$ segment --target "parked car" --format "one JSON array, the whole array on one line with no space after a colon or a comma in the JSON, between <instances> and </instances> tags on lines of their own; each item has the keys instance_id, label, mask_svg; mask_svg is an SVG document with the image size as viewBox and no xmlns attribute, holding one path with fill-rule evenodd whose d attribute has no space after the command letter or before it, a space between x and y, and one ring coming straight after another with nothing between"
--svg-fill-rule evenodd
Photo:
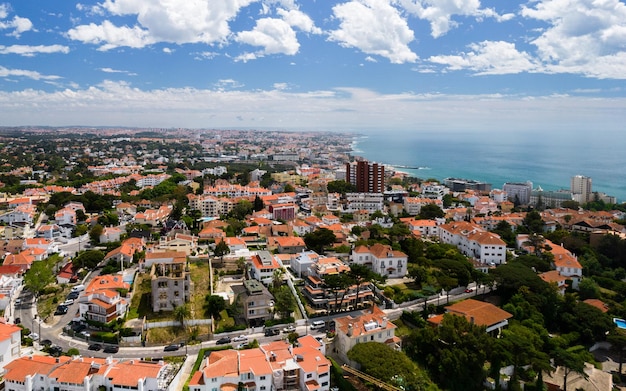
<instances>
[{"instance_id":1,"label":"parked car","mask_svg":"<svg viewBox=\"0 0 626 391\"><path fill-rule=\"evenodd\" d=\"M21 305L22 301L21 298L16 298L14 304L15 302L15 306L17 306Z\"/></svg>"},{"instance_id":2,"label":"parked car","mask_svg":"<svg viewBox=\"0 0 626 391\"><path fill-rule=\"evenodd\" d=\"M36 333L30 333L28 336L28 338L32 339L33 341L37 341L39 339L39 335Z\"/></svg>"},{"instance_id":3,"label":"parked car","mask_svg":"<svg viewBox=\"0 0 626 391\"><path fill-rule=\"evenodd\" d=\"M216 341L216 345L227 344L231 343L231 338L229 337L222 337Z\"/></svg>"},{"instance_id":4,"label":"parked car","mask_svg":"<svg viewBox=\"0 0 626 391\"><path fill-rule=\"evenodd\" d=\"M51 346L48 348L48 352L51 356L55 357L59 357L62 353L62 348L59 346L54 345L56 346Z\"/></svg>"},{"instance_id":5,"label":"parked car","mask_svg":"<svg viewBox=\"0 0 626 391\"><path fill-rule=\"evenodd\" d=\"M40 342L40 344L44 346L50 346L52 345L52 341L48 339L45 339Z\"/></svg>"},{"instance_id":6,"label":"parked car","mask_svg":"<svg viewBox=\"0 0 626 391\"><path fill-rule=\"evenodd\" d=\"M74 300L78 298L80 294L79 292L71 292L67 295L67 299L70 299Z\"/></svg>"},{"instance_id":7,"label":"parked car","mask_svg":"<svg viewBox=\"0 0 626 391\"><path fill-rule=\"evenodd\" d=\"M69 306L73 304L74 303L74 299L66 299L62 304L62 305L67 306Z\"/></svg>"},{"instance_id":8,"label":"parked car","mask_svg":"<svg viewBox=\"0 0 626 391\"><path fill-rule=\"evenodd\" d=\"M86 329L87 327L85 324L81 323L74 323L72 326L72 330L77 333L82 331Z\"/></svg>"},{"instance_id":9,"label":"parked car","mask_svg":"<svg viewBox=\"0 0 626 391\"><path fill-rule=\"evenodd\" d=\"M15 318L14 323L14 324L19 325L17 324L21 324L21 319L22 318L19 317Z\"/></svg>"},{"instance_id":10,"label":"parked car","mask_svg":"<svg viewBox=\"0 0 626 391\"><path fill-rule=\"evenodd\" d=\"M291 333L296 331L296 327L293 325L289 325L284 328L283 329L283 333Z\"/></svg>"},{"instance_id":11,"label":"parked car","mask_svg":"<svg viewBox=\"0 0 626 391\"><path fill-rule=\"evenodd\" d=\"M106 353L118 353L119 351L119 347L116 345L111 345L104 347L103 352Z\"/></svg>"},{"instance_id":12,"label":"parked car","mask_svg":"<svg viewBox=\"0 0 626 391\"><path fill-rule=\"evenodd\" d=\"M67 313L68 311L68 307L63 305L59 305L56 310L54 314L55 315L63 315Z\"/></svg>"},{"instance_id":13,"label":"parked car","mask_svg":"<svg viewBox=\"0 0 626 391\"><path fill-rule=\"evenodd\" d=\"M248 341L248 337L245 335L240 335L233 338L232 337L232 342L246 342Z\"/></svg>"},{"instance_id":14,"label":"parked car","mask_svg":"<svg viewBox=\"0 0 626 391\"><path fill-rule=\"evenodd\" d=\"M93 343L95 344L90 344L88 347L89 350L98 351L102 349L102 345L98 343Z\"/></svg>"},{"instance_id":15,"label":"parked car","mask_svg":"<svg viewBox=\"0 0 626 391\"><path fill-rule=\"evenodd\" d=\"M236 346L236 349L244 349L248 347L250 345L246 342L242 343Z\"/></svg>"},{"instance_id":16,"label":"parked car","mask_svg":"<svg viewBox=\"0 0 626 391\"><path fill-rule=\"evenodd\" d=\"M280 330L275 328L273 329L269 328L271 329L265 329L264 333L266 337L271 336L275 336L279 334L280 334Z\"/></svg>"},{"instance_id":17,"label":"parked car","mask_svg":"<svg viewBox=\"0 0 626 391\"><path fill-rule=\"evenodd\" d=\"M164 347L164 351L168 352L171 351L177 351L180 347L180 345L168 345Z\"/></svg>"},{"instance_id":18,"label":"parked car","mask_svg":"<svg viewBox=\"0 0 626 391\"><path fill-rule=\"evenodd\" d=\"M466 288L468 289L465 289L465 293L470 293L474 291L474 290L470 288Z\"/></svg>"}]
</instances>

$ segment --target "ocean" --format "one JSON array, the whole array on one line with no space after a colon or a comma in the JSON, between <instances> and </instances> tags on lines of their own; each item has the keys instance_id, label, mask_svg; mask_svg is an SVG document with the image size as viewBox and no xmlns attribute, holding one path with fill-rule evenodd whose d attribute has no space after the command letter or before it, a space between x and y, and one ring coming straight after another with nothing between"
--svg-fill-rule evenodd
<instances>
[{"instance_id":1,"label":"ocean","mask_svg":"<svg viewBox=\"0 0 626 391\"><path fill-rule=\"evenodd\" d=\"M571 176L580 175L591 177L593 190L617 197L619 203L626 201L626 134L593 132L587 134L559 130L555 131L504 132L420 132L396 132L390 131L360 132L353 142L353 155L361 156L372 162L384 163L422 179L432 178L442 180L447 177L471 179L491 183L494 189L501 189L505 182L524 182L530 179L535 189L539 186L546 190L569 189Z\"/></svg>"}]
</instances>

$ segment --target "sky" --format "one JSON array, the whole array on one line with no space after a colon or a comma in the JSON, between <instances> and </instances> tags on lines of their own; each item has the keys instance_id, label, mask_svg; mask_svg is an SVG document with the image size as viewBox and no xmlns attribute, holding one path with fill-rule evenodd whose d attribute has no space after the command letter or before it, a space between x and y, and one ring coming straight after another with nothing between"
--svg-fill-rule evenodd
<instances>
[{"instance_id":1,"label":"sky","mask_svg":"<svg viewBox=\"0 0 626 391\"><path fill-rule=\"evenodd\" d=\"M532 130L620 134L626 121L626 2L615 0L545 0L515 1L441 0L103 0L99 2L60 0L0 0L0 126L102 126L314 130L487 130L505 132Z\"/></svg>"}]
</instances>

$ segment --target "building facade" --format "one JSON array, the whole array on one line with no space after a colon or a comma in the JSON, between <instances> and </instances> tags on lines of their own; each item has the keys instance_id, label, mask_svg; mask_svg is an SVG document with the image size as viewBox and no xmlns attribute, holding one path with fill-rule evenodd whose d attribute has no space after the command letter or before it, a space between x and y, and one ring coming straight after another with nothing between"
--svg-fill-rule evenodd
<instances>
[{"instance_id":1,"label":"building facade","mask_svg":"<svg viewBox=\"0 0 626 391\"><path fill-rule=\"evenodd\" d=\"M359 161L346 164L346 181L357 187L357 192L364 193L381 193L385 191L385 174L384 165L376 163L371 163L367 161Z\"/></svg>"}]
</instances>

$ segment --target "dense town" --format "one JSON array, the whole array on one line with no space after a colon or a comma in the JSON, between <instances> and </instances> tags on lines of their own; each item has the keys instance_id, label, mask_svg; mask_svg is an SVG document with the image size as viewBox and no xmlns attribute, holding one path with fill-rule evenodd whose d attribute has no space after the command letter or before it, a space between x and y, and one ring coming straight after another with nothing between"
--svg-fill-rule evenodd
<instances>
[{"instance_id":1,"label":"dense town","mask_svg":"<svg viewBox=\"0 0 626 391\"><path fill-rule=\"evenodd\" d=\"M192 391L351 390L614 390L625 384L622 372L622 353L626 347L626 208L609 195L592 191L592 178L572 172L571 189L547 192L517 178L498 187L469 178L414 178L393 168L354 155L351 146L354 134L224 130L88 128L4 128L0 130L0 236L4 252L0 273L0 372L5 390L188 390Z\"/></svg>"}]
</instances>

